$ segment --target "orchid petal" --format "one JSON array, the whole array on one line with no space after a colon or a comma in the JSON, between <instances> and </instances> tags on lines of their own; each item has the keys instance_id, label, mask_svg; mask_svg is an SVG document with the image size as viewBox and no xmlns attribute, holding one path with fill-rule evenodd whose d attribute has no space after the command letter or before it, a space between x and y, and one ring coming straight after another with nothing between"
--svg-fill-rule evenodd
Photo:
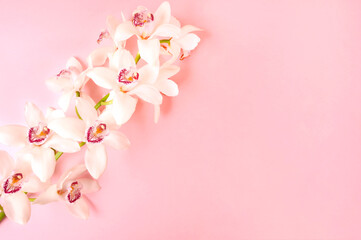
<instances>
[{"instance_id":1,"label":"orchid petal","mask_svg":"<svg viewBox=\"0 0 361 240\"><path fill-rule=\"evenodd\" d=\"M119 91L113 91L114 93L113 106L111 106L111 108L112 112L117 124L121 125L128 121L134 112L136 107L137 102L138 100L129 95Z\"/></svg>"},{"instance_id":2,"label":"orchid petal","mask_svg":"<svg viewBox=\"0 0 361 240\"><path fill-rule=\"evenodd\" d=\"M58 100L58 104L60 107L64 112L67 111L68 108L75 92L74 90L72 90L64 92L60 98Z\"/></svg>"},{"instance_id":3,"label":"orchid petal","mask_svg":"<svg viewBox=\"0 0 361 240\"><path fill-rule=\"evenodd\" d=\"M105 48L100 48L95 50L88 56L88 60L87 60L89 67L90 68L91 68L104 65L109 55L113 50L113 48L109 47L103 47Z\"/></svg>"},{"instance_id":4,"label":"orchid petal","mask_svg":"<svg viewBox=\"0 0 361 240\"><path fill-rule=\"evenodd\" d=\"M30 165L30 169L29 168L29 164L31 165L31 163L31 162L33 158L31 153L32 153L34 146L35 145L29 144L19 150L16 154L16 167L20 169L22 171L26 170L29 172L33 172L32 171L32 169ZM29 171L27 170L31 170L31 171ZM24 169L23 168L24 166Z\"/></svg>"},{"instance_id":5,"label":"orchid petal","mask_svg":"<svg viewBox=\"0 0 361 240\"><path fill-rule=\"evenodd\" d=\"M57 192L57 186L58 185L54 184L49 187L43 192L38 196L34 202L36 204L42 204L40 205L51 203L49 202L54 202L59 200L59 196Z\"/></svg>"},{"instance_id":6,"label":"orchid petal","mask_svg":"<svg viewBox=\"0 0 361 240\"><path fill-rule=\"evenodd\" d=\"M122 41L124 41L130 38L131 37L135 34L136 34L136 30L135 28L130 21L125 21L127 22L120 23L117 27L114 34L114 41L116 44Z\"/></svg>"},{"instance_id":7,"label":"orchid petal","mask_svg":"<svg viewBox=\"0 0 361 240\"><path fill-rule=\"evenodd\" d=\"M162 103L162 96L158 90L158 89L151 85L147 84L140 84L131 91L128 93L132 95L133 94L137 95L138 97L147 102L154 104L158 104L158 105Z\"/></svg>"},{"instance_id":8,"label":"orchid petal","mask_svg":"<svg viewBox=\"0 0 361 240\"><path fill-rule=\"evenodd\" d=\"M176 96L179 94L179 90L177 85L174 81L166 79L164 80L158 81L155 85L158 90L164 94L168 96Z\"/></svg>"},{"instance_id":9,"label":"orchid petal","mask_svg":"<svg viewBox=\"0 0 361 240\"><path fill-rule=\"evenodd\" d=\"M50 179L54 172L56 163L53 150L49 148L35 147L34 147L31 153L31 163L34 174L41 180L39 181L45 182Z\"/></svg>"},{"instance_id":10,"label":"orchid petal","mask_svg":"<svg viewBox=\"0 0 361 240\"><path fill-rule=\"evenodd\" d=\"M181 26L181 24L178 19L173 16L171 16L169 23L174 25L180 28Z\"/></svg>"},{"instance_id":11,"label":"orchid petal","mask_svg":"<svg viewBox=\"0 0 361 240\"><path fill-rule=\"evenodd\" d=\"M159 68L155 66L148 64L138 70L139 76L139 83L149 83L151 84L155 82L157 78L159 72Z\"/></svg>"},{"instance_id":12,"label":"orchid petal","mask_svg":"<svg viewBox=\"0 0 361 240\"><path fill-rule=\"evenodd\" d=\"M182 27L181 30L181 35L183 36L191 32L198 31L203 31L203 30L197 27L190 25L186 25Z\"/></svg>"},{"instance_id":13,"label":"orchid petal","mask_svg":"<svg viewBox=\"0 0 361 240\"><path fill-rule=\"evenodd\" d=\"M111 69L103 67L96 67L98 68L91 69L87 74L87 76L93 80L95 84L103 88L110 89L115 88L116 86L116 82L118 77L118 73L115 71Z\"/></svg>"},{"instance_id":14,"label":"orchid petal","mask_svg":"<svg viewBox=\"0 0 361 240\"><path fill-rule=\"evenodd\" d=\"M43 147L49 147L61 152L72 153L80 151L80 147L78 143L79 142L73 141L75 140L67 139L63 138L56 134L54 134L44 143Z\"/></svg>"},{"instance_id":15,"label":"orchid petal","mask_svg":"<svg viewBox=\"0 0 361 240\"><path fill-rule=\"evenodd\" d=\"M175 65L169 65L167 66L162 66L162 68L160 70L159 74L159 78L163 78L167 79L172 76L176 75L180 70L180 67Z\"/></svg>"},{"instance_id":16,"label":"orchid petal","mask_svg":"<svg viewBox=\"0 0 361 240\"><path fill-rule=\"evenodd\" d=\"M110 108L106 108L100 115L98 119L99 121L104 123L106 124L108 129L118 128L117 127L116 122L113 115L112 110L111 112Z\"/></svg>"},{"instance_id":17,"label":"orchid petal","mask_svg":"<svg viewBox=\"0 0 361 240\"><path fill-rule=\"evenodd\" d=\"M77 98L76 101L76 105L78 112L81 117L85 122L87 126L89 126L91 125L97 120L98 116L97 112L94 107L94 104L91 103L82 98Z\"/></svg>"},{"instance_id":18,"label":"orchid petal","mask_svg":"<svg viewBox=\"0 0 361 240\"><path fill-rule=\"evenodd\" d=\"M78 165L77 165L72 168L67 172L66 172L62 175L58 181L59 182L58 187L59 189L63 189L64 187L64 183L68 180L73 180L75 179L84 173L87 172L87 168L86 168L85 164L80 164Z\"/></svg>"},{"instance_id":19,"label":"orchid petal","mask_svg":"<svg viewBox=\"0 0 361 240\"><path fill-rule=\"evenodd\" d=\"M86 201L83 197L81 197L73 203L70 203L66 204L68 208L74 216L78 217L85 220L86 219L88 219L89 215L89 207Z\"/></svg>"},{"instance_id":20,"label":"orchid petal","mask_svg":"<svg viewBox=\"0 0 361 240\"><path fill-rule=\"evenodd\" d=\"M58 92L71 89L73 88L73 81L71 78L67 77L60 77L56 76L54 77L49 79L45 81L46 84L49 89L55 92Z\"/></svg>"},{"instance_id":21,"label":"orchid petal","mask_svg":"<svg viewBox=\"0 0 361 240\"><path fill-rule=\"evenodd\" d=\"M92 106L95 106L96 104L92 98L87 94L83 92L82 91L80 98L81 98L86 101L90 102Z\"/></svg>"},{"instance_id":22,"label":"orchid petal","mask_svg":"<svg viewBox=\"0 0 361 240\"><path fill-rule=\"evenodd\" d=\"M8 153L4 151L0 151L0 176L3 177L3 178L8 176L15 166L15 163L13 159Z\"/></svg>"},{"instance_id":23,"label":"orchid petal","mask_svg":"<svg viewBox=\"0 0 361 240\"><path fill-rule=\"evenodd\" d=\"M70 57L72 58L69 58L66 64L66 68L72 71L75 71L73 70L80 72L84 71L83 70L82 64L74 57Z\"/></svg>"},{"instance_id":24,"label":"orchid petal","mask_svg":"<svg viewBox=\"0 0 361 240\"><path fill-rule=\"evenodd\" d=\"M67 117L65 118L56 119L48 123L48 128L52 130L61 136L65 138L73 139L74 140L79 141L83 141L85 137L85 133L86 127L84 121L74 118Z\"/></svg>"},{"instance_id":25,"label":"orchid petal","mask_svg":"<svg viewBox=\"0 0 361 240\"><path fill-rule=\"evenodd\" d=\"M163 24L157 27L157 28L151 36L150 38L152 38L155 36L170 38L179 38L181 33L181 29L178 27L172 24Z\"/></svg>"},{"instance_id":26,"label":"orchid petal","mask_svg":"<svg viewBox=\"0 0 361 240\"><path fill-rule=\"evenodd\" d=\"M142 59L146 61L148 63L153 65L159 63L160 43L158 39L149 39L147 40L138 40L138 43L139 53Z\"/></svg>"},{"instance_id":27,"label":"orchid petal","mask_svg":"<svg viewBox=\"0 0 361 240\"><path fill-rule=\"evenodd\" d=\"M104 144L87 144L88 149L86 150L85 155L85 164L90 174L93 178L97 179L102 175L105 170L107 163L107 155Z\"/></svg>"},{"instance_id":28,"label":"orchid petal","mask_svg":"<svg viewBox=\"0 0 361 240\"><path fill-rule=\"evenodd\" d=\"M16 158L15 164L14 171L21 173L27 177L25 178L37 178L37 177L33 175L33 172L31 166L31 157L28 157L27 154L30 155L29 153L31 152L33 147L32 145L28 145L16 153Z\"/></svg>"},{"instance_id":29,"label":"orchid petal","mask_svg":"<svg viewBox=\"0 0 361 240\"><path fill-rule=\"evenodd\" d=\"M172 56L172 57L163 64L163 66L168 66L174 63L179 57L181 52L181 48L179 44L178 43L173 41L172 39L171 42L171 48L170 46L169 51Z\"/></svg>"},{"instance_id":30,"label":"orchid petal","mask_svg":"<svg viewBox=\"0 0 361 240\"><path fill-rule=\"evenodd\" d=\"M65 116L65 115L64 111L50 107L48 108L47 109L45 117L47 122L49 122L55 119L64 118Z\"/></svg>"},{"instance_id":31,"label":"orchid petal","mask_svg":"<svg viewBox=\"0 0 361 240\"><path fill-rule=\"evenodd\" d=\"M26 177L26 181L23 183L22 187L22 191L31 193L35 193L40 192L45 189L48 185L48 183L44 183L39 180L35 175L31 175ZM22 172L23 174L25 173L23 172Z\"/></svg>"},{"instance_id":32,"label":"orchid petal","mask_svg":"<svg viewBox=\"0 0 361 240\"><path fill-rule=\"evenodd\" d=\"M156 28L162 24L169 23L171 18L171 10L169 2L165 1L160 5L154 14L154 24Z\"/></svg>"},{"instance_id":33,"label":"orchid petal","mask_svg":"<svg viewBox=\"0 0 361 240\"><path fill-rule=\"evenodd\" d=\"M86 194L95 192L100 190L100 186L97 181L91 178L79 178L81 179L77 179L77 180L83 188L81 190L82 194Z\"/></svg>"},{"instance_id":34,"label":"orchid petal","mask_svg":"<svg viewBox=\"0 0 361 240\"><path fill-rule=\"evenodd\" d=\"M33 103L27 102L25 106L25 118L28 125L30 127L38 126L39 123L46 123L45 117L38 107L34 104Z\"/></svg>"},{"instance_id":35,"label":"orchid petal","mask_svg":"<svg viewBox=\"0 0 361 240\"><path fill-rule=\"evenodd\" d=\"M122 133L117 131L110 131L109 135L104 139L104 143L118 150L125 149L126 149L130 146L130 142L128 138Z\"/></svg>"},{"instance_id":36,"label":"orchid petal","mask_svg":"<svg viewBox=\"0 0 361 240\"><path fill-rule=\"evenodd\" d=\"M23 126L17 125L8 125L4 126L0 126L0 143L10 146L16 146L21 147L27 144L28 142L28 128Z\"/></svg>"},{"instance_id":37,"label":"orchid petal","mask_svg":"<svg viewBox=\"0 0 361 240\"><path fill-rule=\"evenodd\" d=\"M31 212L30 202L29 201L27 196L22 192L17 192L12 194L8 194L3 197L3 205L4 211L7 217L11 220L15 222L20 224L24 224L27 223L30 218Z\"/></svg>"},{"instance_id":38,"label":"orchid petal","mask_svg":"<svg viewBox=\"0 0 361 240\"><path fill-rule=\"evenodd\" d=\"M119 22L116 18L112 16L108 16L106 20L106 23L107 29L111 37L114 38L114 36L116 29L119 24Z\"/></svg>"},{"instance_id":39,"label":"orchid petal","mask_svg":"<svg viewBox=\"0 0 361 240\"><path fill-rule=\"evenodd\" d=\"M123 49L118 49L118 50L114 52L110 59L110 63L109 64L111 68L119 70L124 69L135 68L136 66L134 58L131 53L127 50Z\"/></svg>"},{"instance_id":40,"label":"orchid petal","mask_svg":"<svg viewBox=\"0 0 361 240\"><path fill-rule=\"evenodd\" d=\"M189 51L195 49L200 41L200 38L195 34L191 33L189 34L188 34L178 40L178 44L180 45L182 49Z\"/></svg>"},{"instance_id":41,"label":"orchid petal","mask_svg":"<svg viewBox=\"0 0 361 240\"><path fill-rule=\"evenodd\" d=\"M74 85L72 89L72 90L77 91L81 91L81 90L84 86L89 80L89 77L88 79L87 74L89 70L88 69L84 71L77 75L74 80Z\"/></svg>"}]
</instances>

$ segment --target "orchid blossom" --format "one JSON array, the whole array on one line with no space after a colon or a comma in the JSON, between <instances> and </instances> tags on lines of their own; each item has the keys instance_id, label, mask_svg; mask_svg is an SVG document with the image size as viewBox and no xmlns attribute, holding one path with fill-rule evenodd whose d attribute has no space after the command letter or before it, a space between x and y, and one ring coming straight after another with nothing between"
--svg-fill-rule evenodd
<instances>
[{"instance_id":1,"label":"orchid blossom","mask_svg":"<svg viewBox=\"0 0 361 240\"><path fill-rule=\"evenodd\" d=\"M138 98L155 105L159 105L162 101L162 97L158 89L154 85L159 70L157 66L146 65L138 70L134 59L130 52L124 49L118 49L110 58L109 63L109 67L98 67L88 71L87 75L99 86L111 90L109 99L113 101L111 105L106 107L112 112L117 124L121 125L128 121L134 112L138 99Z\"/></svg>"},{"instance_id":2,"label":"orchid blossom","mask_svg":"<svg viewBox=\"0 0 361 240\"><path fill-rule=\"evenodd\" d=\"M164 64L166 65L174 63L178 59L183 60L190 55L190 52L195 49L200 41L200 39L197 35L192 32L197 31L203 31L195 26L190 25L186 25L181 28L179 38L173 38L161 40L161 54L171 55L172 57ZM174 20L174 24L180 27L180 23L176 20Z\"/></svg>"},{"instance_id":3,"label":"orchid blossom","mask_svg":"<svg viewBox=\"0 0 361 240\"><path fill-rule=\"evenodd\" d=\"M147 8L140 6L134 11L130 20L124 21L118 25L114 33L114 42L120 42L124 41L135 35L138 37L138 45L140 57L150 64L158 64L160 48L159 38L178 38L181 32L179 27L171 23L171 19L172 19L170 6L168 2L163 2L155 12L153 15Z\"/></svg>"},{"instance_id":4,"label":"orchid blossom","mask_svg":"<svg viewBox=\"0 0 361 240\"><path fill-rule=\"evenodd\" d=\"M14 161L8 153L4 151L0 151L0 202L3 207L5 213L8 218L20 224L24 224L28 222L31 213L31 209L29 200L27 196L24 192L37 192L42 190L45 185L40 183L39 179L32 174L31 168L26 162L18 161Z\"/></svg>"},{"instance_id":5,"label":"orchid blossom","mask_svg":"<svg viewBox=\"0 0 361 240\"><path fill-rule=\"evenodd\" d=\"M94 67L101 66L104 64L107 59L109 54L113 52L113 49L105 47L94 50L88 57L87 61L88 67L86 70L79 61L75 57L71 57L66 64L66 68L62 70L54 77L47 80L46 83L49 88L56 92L62 91L62 95L59 99L58 103L61 108L64 112L67 110L72 99L75 96L83 98L95 104L91 97L86 93L82 90L85 85L89 79L86 75L88 70Z\"/></svg>"},{"instance_id":6,"label":"orchid blossom","mask_svg":"<svg viewBox=\"0 0 361 240\"><path fill-rule=\"evenodd\" d=\"M116 149L125 149L129 147L130 143L127 137L123 134L116 130L119 129L109 111L104 111L99 117L97 112L91 104L84 99L78 98L76 102L76 105L82 120L74 118L61 118L51 122L50 127L61 136L78 140L86 143L85 164L91 176L97 179L101 176L105 169L107 164L107 155L105 145L108 145Z\"/></svg>"},{"instance_id":7,"label":"orchid blossom","mask_svg":"<svg viewBox=\"0 0 361 240\"><path fill-rule=\"evenodd\" d=\"M122 23L110 15L106 21L106 30L99 35L98 43L107 38L112 40L112 46L99 48L90 53L84 65L77 58L71 57L67 62L65 68L54 77L45 81L49 88L62 94L58 101L61 111L49 107L45 116L34 103L25 103L25 119L28 126L14 125L0 126L0 143L20 148L16 153L16 161L6 152L0 150L0 222L6 216L20 225L29 221L31 210L30 200L39 205L61 200L75 216L85 219L89 218L89 208L85 194L100 190L97 180L105 172L108 159L106 149L107 145L116 149L127 149L130 143L127 137L119 131L120 127L129 120L135 111L139 99L152 104L154 108L154 121L158 122L163 96L177 96L179 92L178 85L171 79L181 69L173 63L178 59L184 60L197 46L201 38L192 32L201 30L191 25L181 26L180 22L171 15L171 9L168 2L163 2L154 13L141 6L134 11L131 17L127 19L122 12ZM84 164L75 166L67 172L55 183L53 175L57 161L63 152L70 153L78 152L83 145L85 149ZM96 85L110 91L96 104L84 88L91 79ZM137 38L138 53L135 58L125 47L127 42L133 35ZM75 98L75 111L79 118L71 117L64 115ZM137 66L139 59L145 60ZM171 56L163 58L160 54Z\"/></svg>"},{"instance_id":8,"label":"orchid blossom","mask_svg":"<svg viewBox=\"0 0 361 240\"><path fill-rule=\"evenodd\" d=\"M167 96L177 96L179 92L179 90L177 84L173 81L169 79L171 77L178 73L180 69L178 66L172 65L163 65L160 69L159 74L154 84L155 87L162 93ZM157 123L159 119L160 111L160 105L154 105L154 112L155 110L154 118L154 122Z\"/></svg>"},{"instance_id":9,"label":"orchid blossom","mask_svg":"<svg viewBox=\"0 0 361 240\"><path fill-rule=\"evenodd\" d=\"M38 196L34 202L36 204L45 204L56 201L63 201L72 214L77 217L84 219L87 219L89 216L89 207L87 201L83 195L95 192L100 190L100 187L97 181L86 175L87 171L86 166L82 164L74 167L67 172L59 179L57 184L54 184L50 186L42 193Z\"/></svg>"},{"instance_id":10,"label":"orchid blossom","mask_svg":"<svg viewBox=\"0 0 361 240\"><path fill-rule=\"evenodd\" d=\"M26 159L31 162L32 169L36 176L43 182L47 181L53 174L55 168L56 162L53 149L62 152L74 153L80 150L79 144L74 140L62 138L51 129L47 124L52 121L65 115L62 111L49 108L46 116L44 116L37 106L31 103L27 103L25 107L25 118L28 126L10 125L0 127L0 143L11 146L23 147L18 153L19 157Z\"/></svg>"},{"instance_id":11,"label":"orchid blossom","mask_svg":"<svg viewBox=\"0 0 361 240\"><path fill-rule=\"evenodd\" d=\"M87 99L91 99L86 93L82 92L82 87L84 86L88 79L82 65L75 57L72 57L67 61L66 68L62 70L54 77L47 80L46 83L49 88L54 91L61 91L62 93L61 97L59 98L58 103L62 110L65 111L67 110L72 99L76 94Z\"/></svg>"}]
</instances>

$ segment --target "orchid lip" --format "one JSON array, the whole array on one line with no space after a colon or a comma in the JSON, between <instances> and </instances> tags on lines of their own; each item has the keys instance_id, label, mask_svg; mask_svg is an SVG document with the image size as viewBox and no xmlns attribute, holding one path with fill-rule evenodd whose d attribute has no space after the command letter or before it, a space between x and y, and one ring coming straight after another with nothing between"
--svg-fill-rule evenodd
<instances>
[{"instance_id":1,"label":"orchid lip","mask_svg":"<svg viewBox=\"0 0 361 240\"><path fill-rule=\"evenodd\" d=\"M108 134L108 132L107 127L105 123L96 123L87 130L87 136L86 134L87 142L92 143L101 143Z\"/></svg>"},{"instance_id":2,"label":"orchid lip","mask_svg":"<svg viewBox=\"0 0 361 240\"><path fill-rule=\"evenodd\" d=\"M68 69L64 69L62 70L55 76L60 77L66 76L64 77L69 77L71 73Z\"/></svg>"},{"instance_id":3,"label":"orchid lip","mask_svg":"<svg viewBox=\"0 0 361 240\"><path fill-rule=\"evenodd\" d=\"M98 45L99 44L105 39L110 37L110 33L106 30L104 31L102 31L99 36L97 40Z\"/></svg>"},{"instance_id":4,"label":"orchid lip","mask_svg":"<svg viewBox=\"0 0 361 240\"><path fill-rule=\"evenodd\" d=\"M31 127L28 132L28 142L36 145L40 145L44 143L49 136L50 132L50 130L45 124L41 123L38 124L40 125L33 127Z\"/></svg>"},{"instance_id":5,"label":"orchid lip","mask_svg":"<svg viewBox=\"0 0 361 240\"><path fill-rule=\"evenodd\" d=\"M82 195L81 192L82 187L81 184L77 181L73 181L75 182L72 182L68 190L67 199L70 202L68 203L73 203L77 201L81 196Z\"/></svg>"},{"instance_id":6,"label":"orchid lip","mask_svg":"<svg viewBox=\"0 0 361 240\"><path fill-rule=\"evenodd\" d=\"M145 25L154 21L154 15L148 11L148 9L144 7L138 7L136 11L133 14L132 22L135 27L142 27Z\"/></svg>"},{"instance_id":7,"label":"orchid lip","mask_svg":"<svg viewBox=\"0 0 361 240\"><path fill-rule=\"evenodd\" d=\"M9 194L15 193L19 191L22 187L22 181L23 177L22 173L16 173L7 178L3 185L3 187L4 193Z\"/></svg>"},{"instance_id":8,"label":"orchid lip","mask_svg":"<svg viewBox=\"0 0 361 240\"><path fill-rule=\"evenodd\" d=\"M125 84L130 84L138 80L139 79L139 75L138 71L137 73L135 68L128 68L130 69L123 68L119 73L118 78L118 82Z\"/></svg>"}]
</instances>

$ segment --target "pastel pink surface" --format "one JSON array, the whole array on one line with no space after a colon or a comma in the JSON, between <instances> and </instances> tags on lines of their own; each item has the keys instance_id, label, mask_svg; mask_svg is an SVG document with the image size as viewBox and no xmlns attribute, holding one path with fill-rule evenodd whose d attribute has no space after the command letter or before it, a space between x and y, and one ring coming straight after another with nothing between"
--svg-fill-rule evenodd
<instances>
[{"instance_id":1,"label":"pastel pink surface","mask_svg":"<svg viewBox=\"0 0 361 240\"><path fill-rule=\"evenodd\" d=\"M101 179L102 191L88 196L93 205L90 220L84 221L73 218L61 203L33 207L31 221L23 227L6 220L0 224L0 234L3 239L115 239L361 239L361 107L361 45L361 3L357 1L328 0L304 1L277 1L257 0L253 1L184 0L170 1L173 14L184 24L193 24L206 30L200 34L201 43L192 56L181 64L181 72L172 79L179 83L180 95L173 99L165 99L159 124L153 124L153 110L150 105L140 104L132 120L122 128L133 144L128 151L109 151L109 166ZM0 60L1 84L0 93L1 125L13 123L24 124L23 108L25 101L32 101L44 109L50 105L55 107L58 96L46 88L44 81L60 71L69 57L74 55L84 59L90 51L97 47L96 40L100 31L105 27L106 16L110 14L120 17L120 12L130 13L140 4L154 11L162 1L136 1L45 1L35 0L30 2L2 1L0 12ZM82 154L65 156L61 161L64 169L80 161Z\"/></svg>"}]
</instances>

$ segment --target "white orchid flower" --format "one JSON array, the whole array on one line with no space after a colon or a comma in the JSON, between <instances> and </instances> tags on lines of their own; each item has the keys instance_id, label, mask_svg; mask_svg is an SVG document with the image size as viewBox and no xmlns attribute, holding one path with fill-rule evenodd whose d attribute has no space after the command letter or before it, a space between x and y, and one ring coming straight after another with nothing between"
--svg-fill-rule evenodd
<instances>
[{"instance_id":1,"label":"white orchid flower","mask_svg":"<svg viewBox=\"0 0 361 240\"><path fill-rule=\"evenodd\" d=\"M89 216L89 207L87 201L83 195L95 192L100 190L100 187L97 181L86 175L87 171L85 165L81 164L74 167L63 175L59 180L57 184L53 184L46 190L38 196L34 202L36 204L45 204L56 201L63 201L67 207L73 215L86 220Z\"/></svg>"},{"instance_id":2,"label":"white orchid flower","mask_svg":"<svg viewBox=\"0 0 361 240\"><path fill-rule=\"evenodd\" d=\"M32 169L35 174L42 182L46 182L54 173L56 162L53 149L62 152L74 153L80 150L79 144L75 141L71 139L66 139L61 137L57 134L48 126L51 121L65 115L62 111L49 108L46 116L39 110L37 106L31 103L27 103L25 107L25 118L28 126L14 125L8 125L0 127L0 143L10 146L23 147L18 153L18 156L31 162Z\"/></svg>"},{"instance_id":3,"label":"white orchid flower","mask_svg":"<svg viewBox=\"0 0 361 240\"><path fill-rule=\"evenodd\" d=\"M31 209L29 200L27 196L24 192L28 192L30 193L37 192L43 189L46 186L40 182L38 178L33 175L31 168L26 162L22 162L18 160L14 161L8 153L4 151L0 151L0 203L3 207L5 213L8 218L15 222L20 224L24 224L28 222L31 213Z\"/></svg>"},{"instance_id":4,"label":"white orchid flower","mask_svg":"<svg viewBox=\"0 0 361 240\"><path fill-rule=\"evenodd\" d=\"M79 114L82 118L82 120L68 117L52 121L49 127L62 136L66 138L76 139L86 143L85 162L87 168L92 177L99 178L103 173L107 164L107 155L105 145L108 145L116 149L125 149L129 147L130 143L127 137L123 134L117 131L118 127L109 111L104 111L99 117L97 112L91 104L84 99L78 98L76 104Z\"/></svg>"},{"instance_id":5,"label":"white orchid flower","mask_svg":"<svg viewBox=\"0 0 361 240\"><path fill-rule=\"evenodd\" d=\"M134 112L137 104L137 97L145 101L155 105L158 105L162 103L162 96L159 91L154 85L158 75L159 69L158 67L147 64L138 70L134 59L130 52L124 49L118 49L110 58L109 63L109 67L97 67L89 71L87 75L99 86L111 90L109 99L113 100L112 104L106 107L112 112L118 125L121 125L128 121Z\"/></svg>"},{"instance_id":6,"label":"white orchid flower","mask_svg":"<svg viewBox=\"0 0 361 240\"><path fill-rule=\"evenodd\" d=\"M180 71L180 67L179 67L175 65L163 65L160 69L159 74L154 84L155 87L162 93L167 96L173 97L178 95L179 91L178 86L173 80L169 79L171 77L178 73ZM157 123L159 119L160 111L160 105L154 105L154 122Z\"/></svg>"},{"instance_id":7,"label":"white orchid flower","mask_svg":"<svg viewBox=\"0 0 361 240\"><path fill-rule=\"evenodd\" d=\"M58 101L60 108L65 112L68 108L72 98L76 95L76 92L81 93L81 96L89 99L89 96L82 92L82 87L84 86L88 79L81 64L75 57L72 57L67 61L66 68L60 71L55 77L51 78L46 81L47 86L53 91L58 92L62 92L62 94Z\"/></svg>"},{"instance_id":8,"label":"white orchid flower","mask_svg":"<svg viewBox=\"0 0 361 240\"><path fill-rule=\"evenodd\" d=\"M68 60L66 64L66 68L60 71L55 77L51 78L46 81L47 86L52 90L56 92L62 92L62 94L58 101L60 108L65 112L68 108L71 101L73 97L77 96L85 99L88 101L93 102L92 98L86 93L82 90L85 85L89 79L86 75L88 69L95 67L104 65L107 59L109 54L113 52L113 48L107 48L105 47L94 50L88 57L87 61L88 65L87 69L83 68L82 64L74 57L72 57Z\"/></svg>"},{"instance_id":9,"label":"white orchid flower","mask_svg":"<svg viewBox=\"0 0 361 240\"><path fill-rule=\"evenodd\" d=\"M114 42L120 42L124 41L135 35L138 37L138 45L140 57L150 64L157 64L160 50L160 45L159 38L178 38L181 32L179 27L171 23L171 9L168 2L163 2L153 15L147 8L140 6L133 12L131 20L124 21L118 25L114 33Z\"/></svg>"},{"instance_id":10,"label":"white orchid flower","mask_svg":"<svg viewBox=\"0 0 361 240\"><path fill-rule=\"evenodd\" d=\"M195 49L200 41L200 38L192 32L198 31L202 31L202 29L196 27L191 25L186 25L181 28L180 32L180 36L177 38L171 38L167 40L161 40L161 54L171 55L172 57L164 64L166 65L174 63L178 59L183 60L190 55L190 52ZM174 17L173 21L174 25L180 27L180 23Z\"/></svg>"}]
</instances>

